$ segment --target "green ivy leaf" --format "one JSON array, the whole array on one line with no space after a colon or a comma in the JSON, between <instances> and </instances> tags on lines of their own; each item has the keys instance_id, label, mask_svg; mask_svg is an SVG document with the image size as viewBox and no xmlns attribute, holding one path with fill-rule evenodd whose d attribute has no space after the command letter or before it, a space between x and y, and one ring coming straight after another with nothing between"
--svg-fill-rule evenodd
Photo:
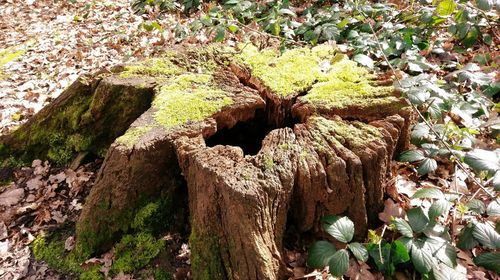
<instances>
[{"instance_id":1,"label":"green ivy leaf","mask_svg":"<svg viewBox=\"0 0 500 280\"><path fill-rule=\"evenodd\" d=\"M442 0L438 5L436 9L436 13L440 16L448 16L452 14L455 10L457 5L456 4L453 0Z\"/></svg>"},{"instance_id":2,"label":"green ivy leaf","mask_svg":"<svg viewBox=\"0 0 500 280\"><path fill-rule=\"evenodd\" d=\"M478 242L474 239L473 233L474 229L474 225L470 222L468 225L463 228L461 232L457 243L457 247L464 250L469 250L477 246Z\"/></svg>"},{"instance_id":3,"label":"green ivy leaf","mask_svg":"<svg viewBox=\"0 0 500 280\"><path fill-rule=\"evenodd\" d=\"M492 9L493 5L493 0L476 0L477 7L482 10L485 11L490 11Z\"/></svg>"},{"instance_id":4,"label":"green ivy leaf","mask_svg":"<svg viewBox=\"0 0 500 280\"><path fill-rule=\"evenodd\" d=\"M310 248L308 254L307 263L309 267L316 268L323 268L328 265L329 260L333 257L336 252L336 248L333 244L327 241L316 241Z\"/></svg>"},{"instance_id":5,"label":"green ivy leaf","mask_svg":"<svg viewBox=\"0 0 500 280\"><path fill-rule=\"evenodd\" d=\"M404 263L410 260L410 257L407 248L401 241L397 240L396 240L392 242L391 249L392 260L390 261L396 264Z\"/></svg>"},{"instance_id":6,"label":"green ivy leaf","mask_svg":"<svg viewBox=\"0 0 500 280\"><path fill-rule=\"evenodd\" d=\"M476 223L474 226L473 234L474 238L480 242L485 247L493 249L500 248L500 234L497 233L493 227L488 224L482 223Z\"/></svg>"},{"instance_id":7,"label":"green ivy leaf","mask_svg":"<svg viewBox=\"0 0 500 280\"><path fill-rule=\"evenodd\" d=\"M482 201L475 199L473 199L466 204L466 205L468 208L476 213L481 215L482 214L486 211L486 207L484 203Z\"/></svg>"},{"instance_id":8,"label":"green ivy leaf","mask_svg":"<svg viewBox=\"0 0 500 280\"><path fill-rule=\"evenodd\" d=\"M500 166L498 158L495 152L479 149L475 149L467 153L464 158L464 162L468 164L469 166L477 171L486 171L495 172L500 169Z\"/></svg>"},{"instance_id":9,"label":"green ivy leaf","mask_svg":"<svg viewBox=\"0 0 500 280\"><path fill-rule=\"evenodd\" d=\"M216 35L214 39L216 42L220 42L224 40L225 34L225 27L222 25L218 25L216 29Z\"/></svg>"},{"instance_id":10,"label":"green ivy leaf","mask_svg":"<svg viewBox=\"0 0 500 280\"><path fill-rule=\"evenodd\" d=\"M416 270L422 274L428 273L437 263L431 253L422 247L415 244L412 244L411 255L412 263L413 263Z\"/></svg>"},{"instance_id":11,"label":"green ivy leaf","mask_svg":"<svg viewBox=\"0 0 500 280\"><path fill-rule=\"evenodd\" d=\"M493 178L492 184L494 188L495 191L500 191L500 170L496 172Z\"/></svg>"},{"instance_id":12,"label":"green ivy leaf","mask_svg":"<svg viewBox=\"0 0 500 280\"><path fill-rule=\"evenodd\" d=\"M481 266L489 270L493 271L497 274L500 274L500 252L495 252L493 253L484 253L473 259L474 263L478 266Z\"/></svg>"},{"instance_id":13,"label":"green ivy leaf","mask_svg":"<svg viewBox=\"0 0 500 280\"><path fill-rule=\"evenodd\" d=\"M429 222L429 218L427 216L423 211L421 207L417 207L409 210L407 212L409 223L414 232L418 233L423 232L426 228Z\"/></svg>"},{"instance_id":14,"label":"green ivy leaf","mask_svg":"<svg viewBox=\"0 0 500 280\"><path fill-rule=\"evenodd\" d=\"M352 240L354 233L354 224L349 218L345 217L340 217L333 215L328 215L323 218L323 226L324 230L339 241L344 243L348 243Z\"/></svg>"},{"instance_id":15,"label":"green ivy leaf","mask_svg":"<svg viewBox=\"0 0 500 280\"><path fill-rule=\"evenodd\" d=\"M333 276L337 276L337 277L341 276L348 270L349 264L349 256L347 250L343 249L337 251L329 261L328 263L330 272Z\"/></svg>"},{"instance_id":16,"label":"green ivy leaf","mask_svg":"<svg viewBox=\"0 0 500 280\"><path fill-rule=\"evenodd\" d=\"M486 210L487 214L490 216L500 216L500 205L498 201L496 200L494 200L490 202Z\"/></svg>"},{"instance_id":17,"label":"green ivy leaf","mask_svg":"<svg viewBox=\"0 0 500 280\"><path fill-rule=\"evenodd\" d=\"M420 175L424 175L428 173L430 173L436 170L437 168L437 163L435 159L429 158L425 158L419 165L417 169L417 171Z\"/></svg>"},{"instance_id":18,"label":"green ivy leaf","mask_svg":"<svg viewBox=\"0 0 500 280\"><path fill-rule=\"evenodd\" d=\"M428 237L425 241L425 245L430 251L433 256L434 256L440 261L450 267L455 267L457 263L456 262L457 255L456 250L448 241L440 237Z\"/></svg>"},{"instance_id":19,"label":"green ivy leaf","mask_svg":"<svg viewBox=\"0 0 500 280\"><path fill-rule=\"evenodd\" d=\"M404 236L409 238L413 238L413 231L409 223L403 219L401 218L396 218L393 223L396 227L399 232Z\"/></svg>"},{"instance_id":20,"label":"green ivy leaf","mask_svg":"<svg viewBox=\"0 0 500 280\"><path fill-rule=\"evenodd\" d=\"M433 220L438 217L444 214L445 213L447 213L450 206L450 203L445 199L440 199L433 202L433 203L429 209L429 213L428 213L430 221L431 220Z\"/></svg>"},{"instance_id":21,"label":"green ivy leaf","mask_svg":"<svg viewBox=\"0 0 500 280\"><path fill-rule=\"evenodd\" d=\"M419 161L425 159L425 157L422 151L418 150L409 150L402 153L398 156L398 161L403 162L412 162Z\"/></svg>"},{"instance_id":22,"label":"green ivy leaf","mask_svg":"<svg viewBox=\"0 0 500 280\"><path fill-rule=\"evenodd\" d=\"M414 199L418 198L421 199L425 198L430 199L444 199L445 197L443 193L437 188L422 188L418 190L417 190L411 198Z\"/></svg>"},{"instance_id":23,"label":"green ivy leaf","mask_svg":"<svg viewBox=\"0 0 500 280\"><path fill-rule=\"evenodd\" d=\"M437 266L433 267L432 272L433 277L434 276L435 280L466 280L468 276L442 263Z\"/></svg>"},{"instance_id":24,"label":"green ivy leaf","mask_svg":"<svg viewBox=\"0 0 500 280\"><path fill-rule=\"evenodd\" d=\"M364 245L361 244L357 242L353 242L353 243L348 244L348 247L356 258L357 259L360 261L365 262L368 260L368 252Z\"/></svg>"},{"instance_id":25,"label":"green ivy leaf","mask_svg":"<svg viewBox=\"0 0 500 280\"><path fill-rule=\"evenodd\" d=\"M369 68L373 68L374 67L374 63L372 59L368 56L363 54L356 54L352 59L360 64Z\"/></svg>"}]
</instances>

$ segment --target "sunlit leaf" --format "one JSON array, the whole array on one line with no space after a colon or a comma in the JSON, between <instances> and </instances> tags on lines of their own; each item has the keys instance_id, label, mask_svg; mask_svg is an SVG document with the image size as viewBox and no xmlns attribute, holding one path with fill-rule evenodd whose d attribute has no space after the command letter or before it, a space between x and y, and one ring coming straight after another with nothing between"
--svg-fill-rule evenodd
<instances>
[{"instance_id":1,"label":"sunlit leaf","mask_svg":"<svg viewBox=\"0 0 500 280\"><path fill-rule=\"evenodd\" d=\"M323 217L323 227L325 231L338 240L342 242L347 243L351 241L353 237L354 233L354 224L349 218L345 217L340 217L332 215Z\"/></svg>"},{"instance_id":2,"label":"sunlit leaf","mask_svg":"<svg viewBox=\"0 0 500 280\"><path fill-rule=\"evenodd\" d=\"M495 272L496 274L500 274L500 252L493 252L491 253L484 253L473 259L474 263L479 266L485 267L485 268Z\"/></svg>"},{"instance_id":3,"label":"sunlit leaf","mask_svg":"<svg viewBox=\"0 0 500 280\"><path fill-rule=\"evenodd\" d=\"M343 249L337 251L329 261L328 264L330 273L335 276L341 276L348 270L349 266L349 256L347 250Z\"/></svg>"},{"instance_id":4,"label":"sunlit leaf","mask_svg":"<svg viewBox=\"0 0 500 280\"><path fill-rule=\"evenodd\" d=\"M308 254L307 263L309 267L316 268L323 268L328 265L328 262L332 257L335 254L336 250L335 246L331 243L327 241L316 241L310 248Z\"/></svg>"}]
</instances>

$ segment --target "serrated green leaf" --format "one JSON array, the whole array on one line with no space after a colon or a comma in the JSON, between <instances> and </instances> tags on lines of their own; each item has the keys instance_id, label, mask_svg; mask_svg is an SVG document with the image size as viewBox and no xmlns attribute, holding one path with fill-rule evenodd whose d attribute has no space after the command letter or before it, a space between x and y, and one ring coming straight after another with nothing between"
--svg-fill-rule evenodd
<instances>
[{"instance_id":1,"label":"serrated green leaf","mask_svg":"<svg viewBox=\"0 0 500 280\"><path fill-rule=\"evenodd\" d=\"M444 199L445 197L441 190L440 190L437 188L420 188L415 192L411 198L414 199L418 198L421 199L425 198L430 199Z\"/></svg>"},{"instance_id":2,"label":"serrated green leaf","mask_svg":"<svg viewBox=\"0 0 500 280\"><path fill-rule=\"evenodd\" d=\"M403 236L398 239L397 240L402 243L405 247L408 253L409 252L410 252L412 244L413 244L413 238L410 238L408 237Z\"/></svg>"},{"instance_id":3,"label":"serrated green leaf","mask_svg":"<svg viewBox=\"0 0 500 280\"><path fill-rule=\"evenodd\" d=\"M425 158L419 165L417 168L417 172L421 175L424 175L432 172L436 170L437 168L437 163L435 159L429 158Z\"/></svg>"},{"instance_id":4,"label":"serrated green leaf","mask_svg":"<svg viewBox=\"0 0 500 280\"><path fill-rule=\"evenodd\" d=\"M406 237L411 238L413 237L413 231L409 223L403 219L401 218L396 218L393 223L396 227L400 234Z\"/></svg>"},{"instance_id":5,"label":"serrated green leaf","mask_svg":"<svg viewBox=\"0 0 500 280\"><path fill-rule=\"evenodd\" d=\"M347 250L343 249L337 251L329 261L328 263L329 265L329 270L332 275L337 277L341 276L348 270L349 264L349 256Z\"/></svg>"},{"instance_id":6,"label":"serrated green leaf","mask_svg":"<svg viewBox=\"0 0 500 280\"><path fill-rule=\"evenodd\" d=\"M472 223L470 223L462 229L457 243L457 247L464 250L471 249L477 246L479 244L478 243L474 238L473 234L474 226Z\"/></svg>"},{"instance_id":7,"label":"serrated green leaf","mask_svg":"<svg viewBox=\"0 0 500 280\"><path fill-rule=\"evenodd\" d=\"M352 59L360 64L369 68L373 68L374 67L374 63L372 59L368 56L363 54L356 54Z\"/></svg>"},{"instance_id":8,"label":"serrated green leaf","mask_svg":"<svg viewBox=\"0 0 500 280\"><path fill-rule=\"evenodd\" d=\"M500 252L495 252L493 253L484 253L473 259L474 263L478 266L481 266L489 270L493 271L497 274L500 274Z\"/></svg>"},{"instance_id":9,"label":"serrated green leaf","mask_svg":"<svg viewBox=\"0 0 500 280\"><path fill-rule=\"evenodd\" d=\"M411 251L411 255L412 263L413 263L416 270L422 274L428 273L437 263L437 262L434 258L430 252L423 248L414 244L413 243Z\"/></svg>"},{"instance_id":10,"label":"serrated green leaf","mask_svg":"<svg viewBox=\"0 0 500 280\"><path fill-rule=\"evenodd\" d=\"M224 40L225 34L225 27L222 25L218 25L216 29L216 35L214 39L216 42L220 42Z\"/></svg>"},{"instance_id":11,"label":"serrated green leaf","mask_svg":"<svg viewBox=\"0 0 500 280\"><path fill-rule=\"evenodd\" d=\"M395 264L399 264L404 263L410 260L409 252L406 246L399 240L396 240L392 242L391 249L391 262Z\"/></svg>"},{"instance_id":12,"label":"serrated green leaf","mask_svg":"<svg viewBox=\"0 0 500 280\"><path fill-rule=\"evenodd\" d=\"M482 214L486 211L486 207L484 203L482 201L475 199L473 199L467 203L466 206L471 210L477 213L478 214Z\"/></svg>"},{"instance_id":13,"label":"serrated green leaf","mask_svg":"<svg viewBox=\"0 0 500 280\"><path fill-rule=\"evenodd\" d=\"M456 250L448 241L440 237L430 237L425 239L424 245L431 253L434 256L440 261L450 267L455 267L457 263L456 262L457 255Z\"/></svg>"},{"instance_id":14,"label":"serrated green leaf","mask_svg":"<svg viewBox=\"0 0 500 280\"><path fill-rule=\"evenodd\" d=\"M493 0L476 0L477 7L482 10L485 11L490 11L492 9L494 2L493 4Z\"/></svg>"},{"instance_id":15,"label":"serrated green leaf","mask_svg":"<svg viewBox=\"0 0 500 280\"><path fill-rule=\"evenodd\" d=\"M500 191L500 171L497 171L494 176L492 181L492 185L493 185L495 191ZM497 138L498 139L498 135ZM498 140L496 141L498 142Z\"/></svg>"},{"instance_id":16,"label":"serrated green leaf","mask_svg":"<svg viewBox=\"0 0 500 280\"><path fill-rule=\"evenodd\" d=\"M354 224L349 218L345 217L341 217L333 215L323 217L323 226L324 230L339 241L344 243L348 243L352 240L354 233Z\"/></svg>"},{"instance_id":17,"label":"serrated green leaf","mask_svg":"<svg viewBox=\"0 0 500 280\"><path fill-rule=\"evenodd\" d=\"M456 4L453 0L442 0L438 5L436 9L436 13L440 16L447 16L452 14L455 10L457 5Z\"/></svg>"},{"instance_id":18,"label":"serrated green leaf","mask_svg":"<svg viewBox=\"0 0 500 280\"><path fill-rule=\"evenodd\" d=\"M421 207L416 207L407 211L408 220L410 225L413 230L413 231L418 233L423 232L426 228L429 222L429 218L427 216L423 211Z\"/></svg>"},{"instance_id":19,"label":"serrated green leaf","mask_svg":"<svg viewBox=\"0 0 500 280\"><path fill-rule=\"evenodd\" d=\"M468 276L446 265L441 263L442 264L436 265L438 266L433 267L432 271L433 277L434 275L435 280L466 280Z\"/></svg>"},{"instance_id":20,"label":"serrated green leaf","mask_svg":"<svg viewBox=\"0 0 500 280\"><path fill-rule=\"evenodd\" d=\"M464 162L468 164L472 168L477 171L483 171L496 172L500 167L499 161L495 152L479 149L475 149L467 153L464 158Z\"/></svg>"},{"instance_id":21,"label":"serrated green leaf","mask_svg":"<svg viewBox=\"0 0 500 280\"><path fill-rule=\"evenodd\" d=\"M476 223L474 226L473 235L475 239L481 243L485 247L493 249L500 248L500 235L496 232L494 228L488 224L484 223Z\"/></svg>"},{"instance_id":22,"label":"serrated green leaf","mask_svg":"<svg viewBox=\"0 0 500 280\"><path fill-rule=\"evenodd\" d=\"M364 245L361 244L356 242L355 242L348 244L348 247L356 258L357 259L360 261L365 262L368 260L368 252Z\"/></svg>"},{"instance_id":23,"label":"serrated green leaf","mask_svg":"<svg viewBox=\"0 0 500 280\"><path fill-rule=\"evenodd\" d=\"M336 252L336 248L333 244L327 241L316 241L310 248L308 254L307 263L309 267L316 268L323 268L328 265L329 260L333 257Z\"/></svg>"},{"instance_id":24,"label":"serrated green leaf","mask_svg":"<svg viewBox=\"0 0 500 280\"><path fill-rule=\"evenodd\" d=\"M490 216L500 216L500 206L499 202L496 201L498 200L494 200L490 202L487 208L486 213Z\"/></svg>"},{"instance_id":25,"label":"serrated green leaf","mask_svg":"<svg viewBox=\"0 0 500 280\"><path fill-rule=\"evenodd\" d=\"M411 150L401 153L398 157L398 161L403 162L412 162L419 161L425 159L425 157L422 151L418 150Z\"/></svg>"},{"instance_id":26,"label":"serrated green leaf","mask_svg":"<svg viewBox=\"0 0 500 280\"><path fill-rule=\"evenodd\" d=\"M433 203L429 209L428 213L430 221L431 220L433 220L438 217L448 212L449 206L450 208L450 203L445 199L440 199L433 202Z\"/></svg>"}]
</instances>

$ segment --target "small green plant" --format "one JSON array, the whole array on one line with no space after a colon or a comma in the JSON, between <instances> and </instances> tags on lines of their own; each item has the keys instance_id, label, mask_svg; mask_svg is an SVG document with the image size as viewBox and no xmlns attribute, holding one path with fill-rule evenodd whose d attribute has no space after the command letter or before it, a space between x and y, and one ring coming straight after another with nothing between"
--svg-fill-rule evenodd
<instances>
[{"instance_id":1,"label":"small green plant","mask_svg":"<svg viewBox=\"0 0 500 280\"><path fill-rule=\"evenodd\" d=\"M368 261L368 252L363 244L356 242L351 242L354 234L354 224L348 217L341 217L333 215L323 217L323 229L330 235L339 241L347 244L345 249L337 250L334 244L327 241L317 241L310 247L307 262L308 266L315 268L322 268L328 265L330 273L335 276L341 276L348 270L349 264L349 251L357 260L364 262Z\"/></svg>"}]
</instances>

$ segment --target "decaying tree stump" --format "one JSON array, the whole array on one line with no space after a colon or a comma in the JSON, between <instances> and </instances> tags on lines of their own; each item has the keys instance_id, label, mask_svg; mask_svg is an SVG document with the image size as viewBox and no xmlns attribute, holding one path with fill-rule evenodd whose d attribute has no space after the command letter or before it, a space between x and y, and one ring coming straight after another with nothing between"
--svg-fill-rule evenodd
<instances>
[{"instance_id":1,"label":"decaying tree stump","mask_svg":"<svg viewBox=\"0 0 500 280\"><path fill-rule=\"evenodd\" d=\"M273 49L258 50L252 45L243 46L238 50L212 45L205 48L190 48L168 51L164 57L125 67L78 80L59 98L13 134L3 138L3 153L9 155L56 158L62 162L80 153L98 153L110 145L96 182L86 202L77 227L77 244L87 253L101 252L109 248L119 235L127 232L132 219L140 206L160 195L182 200L187 190L191 229L190 239L192 271L195 279L281 279L288 273L282 255L284 233L288 223L303 232L319 232L319 219L326 214L348 215L355 223L357 237L364 237L369 223L376 222L376 214L381 210L389 163L395 153L407 147L409 140L410 109L404 101L396 96L392 87L378 85L375 77L326 45L292 50L280 55ZM51 142L54 132L67 136L63 141Z\"/></svg>"}]
</instances>

